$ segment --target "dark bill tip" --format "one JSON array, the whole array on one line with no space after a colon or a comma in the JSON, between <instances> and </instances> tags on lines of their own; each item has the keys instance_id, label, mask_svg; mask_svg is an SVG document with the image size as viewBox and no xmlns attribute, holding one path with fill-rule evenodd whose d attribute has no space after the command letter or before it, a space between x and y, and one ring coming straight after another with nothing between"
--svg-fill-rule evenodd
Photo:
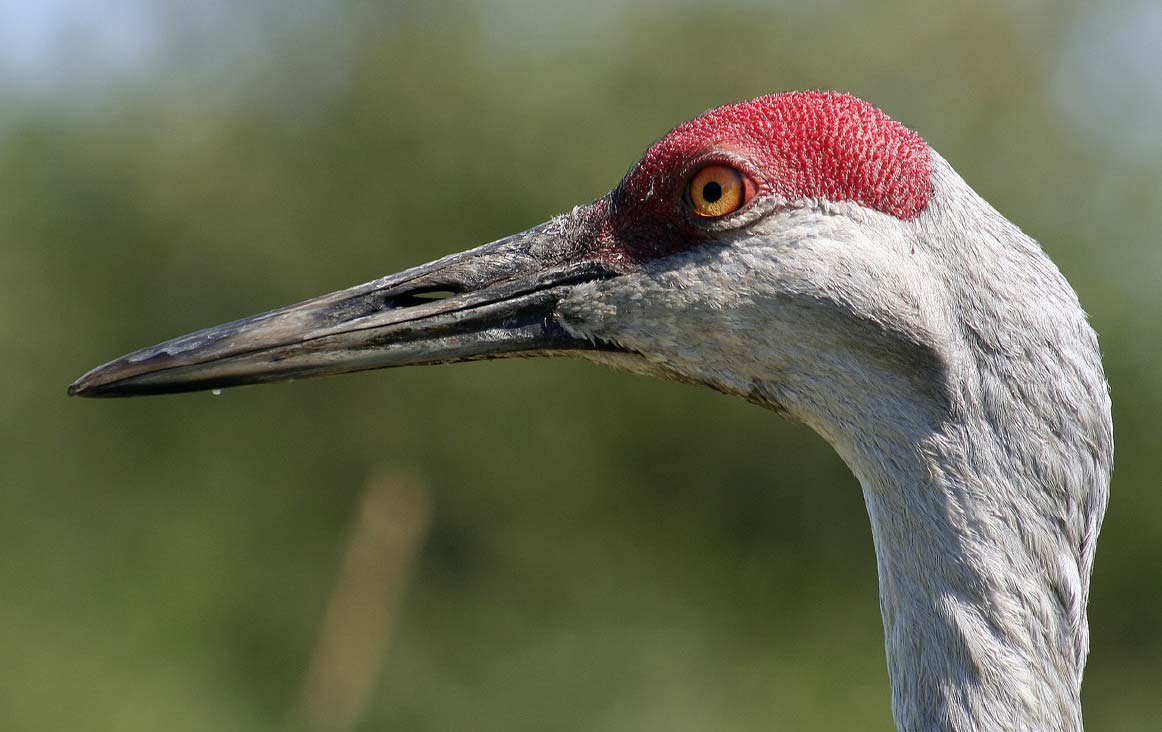
<instances>
[{"instance_id":1,"label":"dark bill tip","mask_svg":"<svg viewBox=\"0 0 1162 732\"><path fill-rule=\"evenodd\" d=\"M569 333L556 319L556 304L578 284L617 276L619 272L585 255L584 243L592 235L587 218L577 223L577 211L520 234L359 286L244 319L192 333L128 355L89 371L68 387L69 396L116 397L209 390L374 369L520 356L539 356L591 350L602 347Z\"/></svg>"}]
</instances>

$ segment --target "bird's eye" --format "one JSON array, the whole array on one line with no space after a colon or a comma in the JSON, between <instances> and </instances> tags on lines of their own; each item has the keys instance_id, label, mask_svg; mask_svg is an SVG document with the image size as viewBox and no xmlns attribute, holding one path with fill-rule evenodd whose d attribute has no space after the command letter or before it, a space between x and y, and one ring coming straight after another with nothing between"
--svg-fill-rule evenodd
<instances>
[{"instance_id":1,"label":"bird's eye","mask_svg":"<svg viewBox=\"0 0 1162 732\"><path fill-rule=\"evenodd\" d=\"M708 218L719 217L735 212L753 196L754 188L753 183L735 168L719 164L711 164L700 169L691 180L688 192L688 199L695 213L699 216Z\"/></svg>"}]
</instances>

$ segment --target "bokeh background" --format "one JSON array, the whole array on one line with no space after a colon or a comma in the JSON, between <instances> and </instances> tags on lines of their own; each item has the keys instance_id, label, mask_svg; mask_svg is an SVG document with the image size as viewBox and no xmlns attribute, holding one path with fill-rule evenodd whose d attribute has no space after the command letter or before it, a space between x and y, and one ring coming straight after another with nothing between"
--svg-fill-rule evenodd
<instances>
[{"instance_id":1,"label":"bokeh background","mask_svg":"<svg viewBox=\"0 0 1162 732\"><path fill-rule=\"evenodd\" d=\"M94 364L178 334L343 287L525 228L609 190L646 146L678 122L723 103L792 88L832 88L860 94L922 133L982 195L1042 243L1077 289L1101 337L1114 398L1118 460L1092 587L1092 652L1083 693L1089 730L1162 730L1162 458L1158 443L1162 398L1162 126L1162 6L1152 0L1100 2L695 2L527 0L380 3L333 0L0 0L0 650L0 730L523 730L891 729L871 536L858 484L816 435L735 399L565 361L503 362L376 373L211 394L101 402L66 399L63 387Z\"/></svg>"}]
</instances>

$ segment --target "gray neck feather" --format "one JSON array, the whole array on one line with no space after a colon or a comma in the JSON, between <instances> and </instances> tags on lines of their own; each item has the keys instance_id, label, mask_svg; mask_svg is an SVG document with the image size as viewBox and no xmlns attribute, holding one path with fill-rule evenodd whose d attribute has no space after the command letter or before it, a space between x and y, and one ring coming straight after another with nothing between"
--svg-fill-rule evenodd
<instances>
[{"instance_id":1,"label":"gray neck feather","mask_svg":"<svg viewBox=\"0 0 1162 732\"><path fill-rule=\"evenodd\" d=\"M936 401L897 380L898 415L882 414L877 428L834 434L832 440L861 481L875 537L889 673L893 688L893 709L900 731L1060 730L1078 732L1083 728L1079 694L1088 643L1086 608L1095 544L1107 498L1113 444L1109 400L1096 340L1071 288L1037 245L985 203L939 158L936 185L942 195L921 221L918 234L937 257L948 247L944 261L972 264L943 274L948 301L956 303L956 323L939 349L946 392Z\"/></svg>"},{"instance_id":2,"label":"gray neck feather","mask_svg":"<svg viewBox=\"0 0 1162 732\"><path fill-rule=\"evenodd\" d=\"M1004 448L975 440L963 426L949 424L944 431L931 433L910 451L882 451L877 458L887 463L889 470L857 464L875 537L889 674L893 690L893 709L900 731L1081 730L1079 690L1086 643L1085 588L1078 569L1080 546L1074 548L1061 533L1057 517L1044 511L1028 478L1011 476L1002 466Z\"/></svg>"}]
</instances>

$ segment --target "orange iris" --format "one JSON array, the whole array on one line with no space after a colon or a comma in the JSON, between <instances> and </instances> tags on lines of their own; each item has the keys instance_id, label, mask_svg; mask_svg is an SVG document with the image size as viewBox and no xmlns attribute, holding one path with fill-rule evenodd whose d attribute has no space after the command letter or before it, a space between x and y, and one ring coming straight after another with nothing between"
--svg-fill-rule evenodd
<instances>
[{"instance_id":1,"label":"orange iris","mask_svg":"<svg viewBox=\"0 0 1162 732\"><path fill-rule=\"evenodd\" d=\"M689 187L689 199L695 213L702 217L720 217L737 211L750 197L752 187L747 185L748 182L740 172L732 167L719 164L711 164L699 170L691 180Z\"/></svg>"}]
</instances>

